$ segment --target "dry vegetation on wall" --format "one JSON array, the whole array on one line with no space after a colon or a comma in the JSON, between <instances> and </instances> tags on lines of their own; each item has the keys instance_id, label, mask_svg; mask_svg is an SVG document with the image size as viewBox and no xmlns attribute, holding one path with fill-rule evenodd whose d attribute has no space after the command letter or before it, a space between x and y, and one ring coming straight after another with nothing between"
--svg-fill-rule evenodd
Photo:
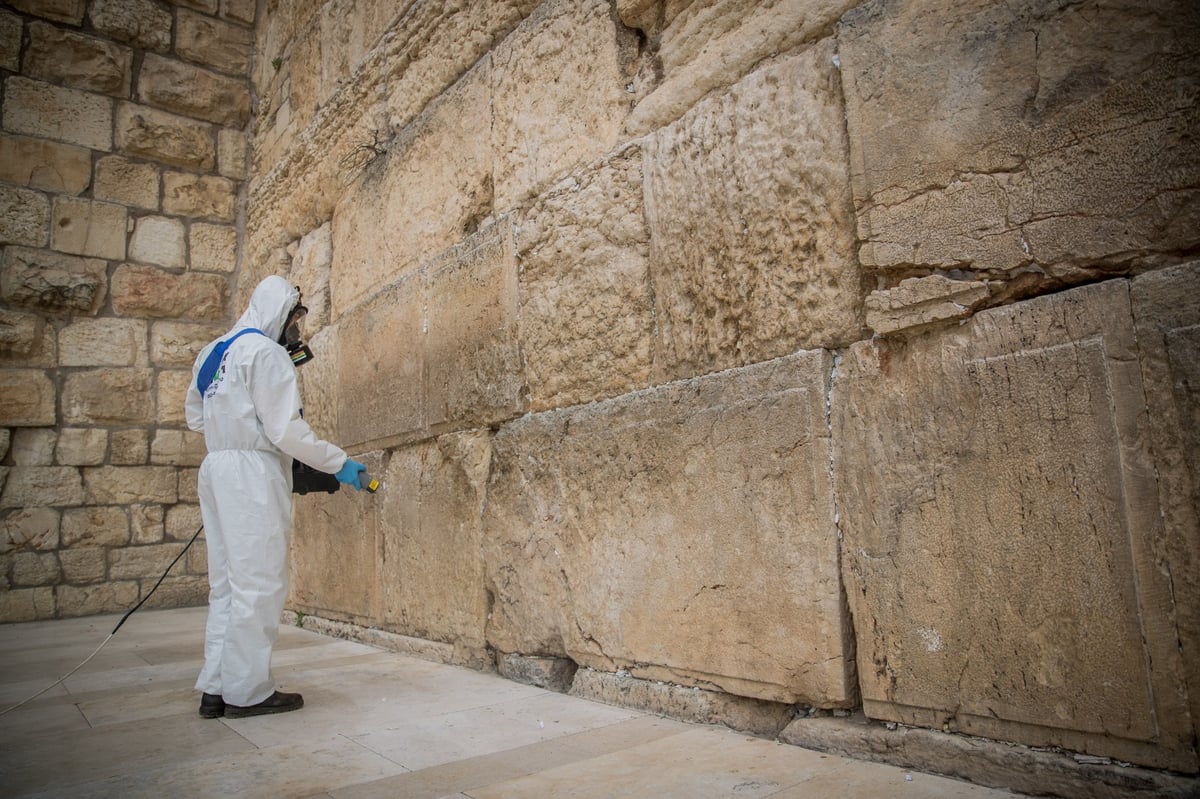
<instances>
[{"instance_id":1,"label":"dry vegetation on wall","mask_svg":"<svg viewBox=\"0 0 1200 799\"><path fill-rule=\"evenodd\" d=\"M123 584L113 567L142 545L141 509L159 510L159 538L190 531L196 442L179 431L177 379L206 321L227 320L262 274L282 273L303 287L315 360L301 372L308 420L384 480L381 493L298 499L290 603L306 623L601 698L809 742L834 712L859 711L874 721L971 735L1195 774L1200 713L1200 260L1200 9L1185 0L1116 3L1095 0L468 0L268 1L261 19L215 2L208 11L171 7L173 42L131 44L135 68L118 90L85 89L35 72L42 27L103 39L95 1L75 24L7 11L3 146L73 147L91 169L71 192L6 173L2 298L16 334L4 339L5 422L14 434L3 468L9 619L66 613L60 576L19 583L34 565L59 575L76 547L67 518L100 506L129 520L128 539L87 543L106 563L92 593ZM115 140L73 141L65 128L21 129L33 90L111 104ZM88 305L37 313L11 276L31 272L32 254L89 261L68 269L102 287ZM246 182L238 272L197 262L201 232L234 230L221 205L179 207L181 181L234 201ZM100 499L91 486L127 467L113 458L124 435L145 437L146 462L179 497ZM214 147L212 160L131 151L121 125L136 109L148 126L165 113ZM80 204L133 221L102 253L56 246L57 214ZM83 371L147 381L121 390L123 409L148 396L136 419L75 421ZM244 71L206 62L178 40L195 18L226 25L254 55ZM115 158L154 174L154 203L127 207L100 195L102 165ZM84 325L132 325L132 351L72 350ZM201 109L240 107L215 93L247 76L255 104L235 119L206 117ZM83 434L103 437L102 461L71 463L56 453ZM249 172L229 172L221 154L248 119ZM190 108L168 90L184 69L209 96ZM48 502L50 470L72 471L82 493ZM156 256L175 229L185 261ZM33 517L53 520L54 536L33 535ZM215 277L210 317L197 293ZM1009 765L1000 784L1030 778ZM43 438L58 449L29 459Z\"/></svg>"}]
</instances>

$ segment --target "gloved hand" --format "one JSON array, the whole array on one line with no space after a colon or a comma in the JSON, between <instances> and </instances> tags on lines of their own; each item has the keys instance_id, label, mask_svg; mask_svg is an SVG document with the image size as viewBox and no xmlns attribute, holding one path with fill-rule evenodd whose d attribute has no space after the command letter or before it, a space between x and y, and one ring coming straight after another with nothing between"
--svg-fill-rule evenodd
<instances>
[{"instance_id":1,"label":"gloved hand","mask_svg":"<svg viewBox=\"0 0 1200 799\"><path fill-rule=\"evenodd\" d=\"M363 489L359 482L358 474L366 471L366 466L351 459L347 458L343 466L335 475L339 483L351 485L357 490L361 491Z\"/></svg>"}]
</instances>

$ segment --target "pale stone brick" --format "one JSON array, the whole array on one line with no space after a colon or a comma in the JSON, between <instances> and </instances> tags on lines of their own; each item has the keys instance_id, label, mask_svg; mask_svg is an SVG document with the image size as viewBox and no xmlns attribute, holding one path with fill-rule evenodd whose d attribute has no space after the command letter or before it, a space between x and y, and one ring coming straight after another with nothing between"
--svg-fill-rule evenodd
<instances>
[{"instance_id":1,"label":"pale stone brick","mask_svg":"<svg viewBox=\"0 0 1200 799\"><path fill-rule=\"evenodd\" d=\"M0 12L0 68L15 72L19 71L20 52L23 24L21 18L6 12Z\"/></svg>"},{"instance_id":2,"label":"pale stone brick","mask_svg":"<svg viewBox=\"0 0 1200 799\"><path fill-rule=\"evenodd\" d=\"M130 526L128 514L124 508L113 506L95 506L64 511L62 520L61 539L63 547L87 547L120 546L128 544L130 540Z\"/></svg>"},{"instance_id":3,"label":"pale stone brick","mask_svg":"<svg viewBox=\"0 0 1200 799\"><path fill-rule=\"evenodd\" d=\"M36 426L53 425L56 421L56 403L57 393L54 383L44 371L39 369L0 369L0 426Z\"/></svg>"},{"instance_id":4,"label":"pale stone brick","mask_svg":"<svg viewBox=\"0 0 1200 799\"><path fill-rule=\"evenodd\" d=\"M256 4L254 0L221 0L220 7L220 16L250 25L254 23L256 15Z\"/></svg>"},{"instance_id":5,"label":"pale stone brick","mask_svg":"<svg viewBox=\"0 0 1200 799\"><path fill-rule=\"evenodd\" d=\"M20 466L50 466L53 462L53 455L57 440L57 433L55 429L39 428L21 428L13 432L10 454L14 464Z\"/></svg>"},{"instance_id":6,"label":"pale stone brick","mask_svg":"<svg viewBox=\"0 0 1200 799\"><path fill-rule=\"evenodd\" d=\"M117 504L150 503L173 504L178 500L176 471L175 467L159 466L141 466L127 467L108 466L84 469L87 502L94 504Z\"/></svg>"},{"instance_id":7,"label":"pale stone brick","mask_svg":"<svg viewBox=\"0 0 1200 799\"><path fill-rule=\"evenodd\" d=\"M11 132L47 138L102 151L112 150L113 101L108 98L74 89L55 86L15 75L5 80L5 99L2 116L4 129Z\"/></svg>"},{"instance_id":8,"label":"pale stone brick","mask_svg":"<svg viewBox=\"0 0 1200 799\"><path fill-rule=\"evenodd\" d=\"M148 216L137 219L130 243L129 256L130 260L171 268L183 268L186 264L185 239L185 231L183 223L175 218L155 216Z\"/></svg>"},{"instance_id":9,"label":"pale stone brick","mask_svg":"<svg viewBox=\"0 0 1200 799\"><path fill-rule=\"evenodd\" d=\"M237 180L243 180L247 174L246 166L248 147L246 135L242 130L223 129L218 132L218 172L223 176Z\"/></svg>"},{"instance_id":10,"label":"pale stone brick","mask_svg":"<svg viewBox=\"0 0 1200 799\"><path fill-rule=\"evenodd\" d=\"M174 0L174 4L181 7L190 8L204 13L210 15L216 15L219 8L219 0Z\"/></svg>"},{"instance_id":11,"label":"pale stone brick","mask_svg":"<svg viewBox=\"0 0 1200 799\"><path fill-rule=\"evenodd\" d=\"M113 465L122 466L140 466L148 463L149 440L149 431L144 429L138 430L121 430L113 431L111 435L110 461Z\"/></svg>"},{"instance_id":12,"label":"pale stone brick","mask_svg":"<svg viewBox=\"0 0 1200 799\"><path fill-rule=\"evenodd\" d=\"M112 279L112 306L118 314L158 318L214 320L224 319L228 298L228 284L225 276L203 273L173 274L156 268L124 264L118 268Z\"/></svg>"},{"instance_id":13,"label":"pale stone brick","mask_svg":"<svg viewBox=\"0 0 1200 799\"><path fill-rule=\"evenodd\" d=\"M89 91L120 97L128 97L131 85L132 51L128 48L91 36L83 35L43 23L33 23L29 26L30 44L25 56L23 74L33 77Z\"/></svg>"},{"instance_id":14,"label":"pale stone brick","mask_svg":"<svg viewBox=\"0 0 1200 799\"><path fill-rule=\"evenodd\" d=\"M102 34L137 47L158 52L166 52L170 46L173 17L171 13L152 0L92 0L87 14L97 31Z\"/></svg>"},{"instance_id":15,"label":"pale stone brick","mask_svg":"<svg viewBox=\"0 0 1200 799\"><path fill-rule=\"evenodd\" d=\"M36 247L44 247L49 239L50 227L50 204L46 196L39 192L8 186L0 185L0 244L15 244Z\"/></svg>"},{"instance_id":16,"label":"pale stone brick","mask_svg":"<svg viewBox=\"0 0 1200 799\"><path fill-rule=\"evenodd\" d=\"M192 381L192 371L188 370L163 370L158 373L157 392L156 391L157 411L156 422L161 425L186 425L185 402L188 388ZM191 464L182 451L176 456L182 459L177 462L178 465L199 465L199 461ZM152 445L152 462L154 462L154 450Z\"/></svg>"},{"instance_id":17,"label":"pale stone brick","mask_svg":"<svg viewBox=\"0 0 1200 799\"><path fill-rule=\"evenodd\" d=\"M86 0L9 0L8 5L17 10L46 19L78 26L82 22Z\"/></svg>"},{"instance_id":18,"label":"pale stone brick","mask_svg":"<svg viewBox=\"0 0 1200 799\"><path fill-rule=\"evenodd\" d=\"M89 616L104 613L114 613L129 610L139 599L139 590L137 581L122 581L83 586L62 585L57 587L58 612L63 617Z\"/></svg>"},{"instance_id":19,"label":"pale stone brick","mask_svg":"<svg viewBox=\"0 0 1200 799\"><path fill-rule=\"evenodd\" d=\"M26 622L51 618L55 615L56 603L55 587L37 587L26 589L16 589L0 591L0 620L7 623Z\"/></svg>"},{"instance_id":20,"label":"pale stone brick","mask_svg":"<svg viewBox=\"0 0 1200 799\"><path fill-rule=\"evenodd\" d=\"M107 565L106 550L101 547L85 547L76 549L66 549L59 551L58 556L61 567L64 582L75 585L82 585L99 582L105 580Z\"/></svg>"},{"instance_id":21,"label":"pale stone brick","mask_svg":"<svg viewBox=\"0 0 1200 799\"><path fill-rule=\"evenodd\" d=\"M159 544L131 547L109 550L109 579L156 578L161 575L179 553L180 546L176 543Z\"/></svg>"},{"instance_id":22,"label":"pale stone brick","mask_svg":"<svg viewBox=\"0 0 1200 799\"><path fill-rule=\"evenodd\" d=\"M61 313L93 313L102 305L107 295L107 264L101 260L71 256L44 250L37 250L9 246L4 249L4 268L0 273L0 294L9 304L35 308Z\"/></svg>"},{"instance_id":23,"label":"pale stone brick","mask_svg":"<svg viewBox=\"0 0 1200 799\"><path fill-rule=\"evenodd\" d=\"M971 315L974 310L991 295L987 282L968 280L955 280L939 275L930 275L925 277L904 279L894 288L874 291L865 299L866 323L876 334L886 336L900 333L911 335L943 322L963 319Z\"/></svg>"},{"instance_id":24,"label":"pale stone brick","mask_svg":"<svg viewBox=\"0 0 1200 799\"><path fill-rule=\"evenodd\" d=\"M175 50L186 59L211 66L221 71L244 77L248 76L252 43L251 31L246 27L181 10L177 15Z\"/></svg>"},{"instance_id":25,"label":"pale stone brick","mask_svg":"<svg viewBox=\"0 0 1200 799\"><path fill-rule=\"evenodd\" d=\"M162 505L148 505L136 504L129 507L132 537L131 542L136 544L160 543L164 537L164 510Z\"/></svg>"},{"instance_id":26,"label":"pale stone brick","mask_svg":"<svg viewBox=\"0 0 1200 799\"><path fill-rule=\"evenodd\" d=\"M40 315L0 309L0 362L7 366L22 366L27 367L40 366L50 368L57 364L54 328Z\"/></svg>"},{"instance_id":27,"label":"pale stone brick","mask_svg":"<svg viewBox=\"0 0 1200 799\"><path fill-rule=\"evenodd\" d=\"M12 578L12 584L17 587L28 587L50 585L58 582L61 574L56 553L18 552L13 555Z\"/></svg>"},{"instance_id":28,"label":"pale stone brick","mask_svg":"<svg viewBox=\"0 0 1200 799\"><path fill-rule=\"evenodd\" d=\"M64 420L69 424L150 424L153 420L152 393L153 371L145 368L85 369L65 376L62 401Z\"/></svg>"},{"instance_id":29,"label":"pale stone brick","mask_svg":"<svg viewBox=\"0 0 1200 799\"><path fill-rule=\"evenodd\" d=\"M64 428L60 432L55 452L55 464L66 466L91 466L103 464L108 446L108 433L105 429L82 428Z\"/></svg>"},{"instance_id":30,"label":"pale stone brick","mask_svg":"<svg viewBox=\"0 0 1200 799\"><path fill-rule=\"evenodd\" d=\"M157 210L159 206L160 190L160 170L155 164L135 161L118 156L108 156L98 160L96 164L93 191L94 198L151 210Z\"/></svg>"},{"instance_id":31,"label":"pale stone brick","mask_svg":"<svg viewBox=\"0 0 1200 799\"><path fill-rule=\"evenodd\" d=\"M57 197L54 203L51 237L51 246L56 250L71 254L115 260L124 258L126 254L126 245L128 213L124 206L78 198Z\"/></svg>"},{"instance_id":32,"label":"pale stone brick","mask_svg":"<svg viewBox=\"0 0 1200 799\"><path fill-rule=\"evenodd\" d=\"M143 607L155 609L198 606L205 604L209 588L207 579L201 575L184 575L174 576L173 569L172 575L163 580L159 588ZM176 565L175 569L179 570L181 566ZM168 560L163 569L170 563Z\"/></svg>"},{"instance_id":33,"label":"pale stone brick","mask_svg":"<svg viewBox=\"0 0 1200 799\"><path fill-rule=\"evenodd\" d=\"M59 331L59 356L61 366L99 367L104 366L146 366L149 360L146 340L147 324L144 320L105 317L94 319L75 319Z\"/></svg>"},{"instance_id":34,"label":"pale stone brick","mask_svg":"<svg viewBox=\"0 0 1200 799\"><path fill-rule=\"evenodd\" d=\"M207 544L202 533L200 538L192 545L187 554L186 559L186 570L189 574L206 575L208 572L207 553L208 555ZM196 530L192 530L193 535Z\"/></svg>"},{"instance_id":35,"label":"pale stone brick","mask_svg":"<svg viewBox=\"0 0 1200 799\"><path fill-rule=\"evenodd\" d=\"M0 497L0 508L54 507L83 505L85 498L80 470L72 467L18 466L11 469Z\"/></svg>"},{"instance_id":36,"label":"pale stone brick","mask_svg":"<svg viewBox=\"0 0 1200 799\"><path fill-rule=\"evenodd\" d=\"M42 551L52 551L60 546L60 511L51 508L39 507L26 507L0 518L0 554L5 554L24 548Z\"/></svg>"},{"instance_id":37,"label":"pale stone brick","mask_svg":"<svg viewBox=\"0 0 1200 799\"><path fill-rule=\"evenodd\" d=\"M202 525L201 511L198 504L178 504L167 510L165 532L168 539L179 541L188 541Z\"/></svg>"},{"instance_id":38,"label":"pale stone brick","mask_svg":"<svg viewBox=\"0 0 1200 799\"><path fill-rule=\"evenodd\" d=\"M75 146L42 139L0 134L0 180L16 184L58 193L76 195L86 189L91 179L91 154L89 150Z\"/></svg>"},{"instance_id":39,"label":"pale stone brick","mask_svg":"<svg viewBox=\"0 0 1200 799\"><path fill-rule=\"evenodd\" d=\"M116 146L120 151L179 166L208 170L213 168L216 156L213 128L210 124L140 105L122 102L118 104L116 115Z\"/></svg>"},{"instance_id":40,"label":"pale stone brick","mask_svg":"<svg viewBox=\"0 0 1200 799\"><path fill-rule=\"evenodd\" d=\"M153 364L160 367L186 367L189 371L201 349L208 343L225 332L226 328L222 325L200 324L162 321L154 323L151 329L150 356Z\"/></svg>"},{"instance_id":41,"label":"pale stone brick","mask_svg":"<svg viewBox=\"0 0 1200 799\"><path fill-rule=\"evenodd\" d=\"M192 224L190 230L190 270L226 273L233 272L237 264L237 231L235 227L198 222Z\"/></svg>"},{"instance_id":42,"label":"pale stone brick","mask_svg":"<svg viewBox=\"0 0 1200 799\"><path fill-rule=\"evenodd\" d=\"M178 501L195 503L199 501L198 496L198 488L197 483L199 470L195 468L180 468L178 471Z\"/></svg>"},{"instance_id":43,"label":"pale stone brick","mask_svg":"<svg viewBox=\"0 0 1200 799\"><path fill-rule=\"evenodd\" d=\"M139 76L137 98L139 102L192 118L202 119L227 127L244 128L250 116L250 99L249 88L244 80L238 80L189 64L151 54L146 57Z\"/></svg>"},{"instance_id":44,"label":"pale stone brick","mask_svg":"<svg viewBox=\"0 0 1200 799\"><path fill-rule=\"evenodd\" d=\"M164 176L163 208L165 212L183 216L204 218L227 222L234 221L236 198L235 183L225 178L217 176L205 176L183 173L167 172Z\"/></svg>"}]
</instances>

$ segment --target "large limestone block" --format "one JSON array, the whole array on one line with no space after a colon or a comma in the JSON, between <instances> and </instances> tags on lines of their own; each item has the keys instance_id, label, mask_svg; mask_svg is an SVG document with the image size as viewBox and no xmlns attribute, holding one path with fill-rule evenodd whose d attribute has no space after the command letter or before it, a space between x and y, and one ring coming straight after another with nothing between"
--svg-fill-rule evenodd
<instances>
[{"instance_id":1,"label":"large limestone block","mask_svg":"<svg viewBox=\"0 0 1200 799\"><path fill-rule=\"evenodd\" d=\"M13 75L4 82L5 100L2 112L3 127L6 131L55 140L96 150L108 151L112 149L113 101L108 98L75 89L57 86Z\"/></svg>"},{"instance_id":2,"label":"large limestone block","mask_svg":"<svg viewBox=\"0 0 1200 799\"><path fill-rule=\"evenodd\" d=\"M108 435L106 430L89 428L65 428L60 431L56 445L54 458L56 464L68 466L92 466L102 464L108 449Z\"/></svg>"},{"instance_id":3,"label":"large limestone block","mask_svg":"<svg viewBox=\"0 0 1200 799\"><path fill-rule=\"evenodd\" d=\"M19 71L23 21L19 16L5 12L0 12L0 67L13 72Z\"/></svg>"},{"instance_id":4,"label":"large limestone block","mask_svg":"<svg viewBox=\"0 0 1200 799\"><path fill-rule=\"evenodd\" d=\"M23 72L28 76L80 89L121 97L128 97L131 85L133 54L130 49L95 37L82 35L43 23L33 23L29 26L30 44L25 59Z\"/></svg>"},{"instance_id":5,"label":"large limestone block","mask_svg":"<svg viewBox=\"0 0 1200 799\"><path fill-rule=\"evenodd\" d=\"M55 587L58 616L65 617L88 616L105 613L115 613L127 611L139 600L139 586L136 580L110 581L99 584L80 586L63 585Z\"/></svg>"},{"instance_id":6,"label":"large limestone block","mask_svg":"<svg viewBox=\"0 0 1200 799\"><path fill-rule=\"evenodd\" d=\"M85 0L10 0L8 5L17 10L43 18L78 26L84 14Z\"/></svg>"},{"instance_id":7,"label":"large limestone block","mask_svg":"<svg viewBox=\"0 0 1200 799\"><path fill-rule=\"evenodd\" d=\"M109 201L144 209L157 210L159 206L160 188L160 168L154 164L127 159L120 156L110 156L97 160L92 194L96 199Z\"/></svg>"},{"instance_id":8,"label":"large limestone block","mask_svg":"<svg viewBox=\"0 0 1200 799\"><path fill-rule=\"evenodd\" d=\"M160 321L154 323L150 331L150 356L152 364L163 367L191 368L197 356L202 348L227 330L224 325L186 323L168 321Z\"/></svg>"},{"instance_id":9,"label":"large limestone block","mask_svg":"<svg viewBox=\"0 0 1200 799\"><path fill-rule=\"evenodd\" d=\"M222 129L218 133L217 164L218 172L225 177L237 180L244 180L247 176L247 165L248 143L246 134L242 130Z\"/></svg>"},{"instance_id":10,"label":"large limestone block","mask_svg":"<svg viewBox=\"0 0 1200 799\"><path fill-rule=\"evenodd\" d=\"M91 182L92 163L90 150L83 148L42 139L0 134L0 180L15 184L62 194L80 194Z\"/></svg>"},{"instance_id":11,"label":"large limestone block","mask_svg":"<svg viewBox=\"0 0 1200 799\"><path fill-rule=\"evenodd\" d=\"M610 4L601 0L551 0L542 4L493 51L494 78L494 121L492 131L496 156L495 181L495 207L502 212L512 210L525 198L568 173L578 164L590 162L616 146L628 109L626 66L636 46L634 34L614 22Z\"/></svg>"},{"instance_id":12,"label":"large limestone block","mask_svg":"<svg viewBox=\"0 0 1200 799\"><path fill-rule=\"evenodd\" d=\"M61 528L62 547L72 547L87 548L128 545L130 541L130 523L128 513L124 508L113 506L97 506L66 510L63 514Z\"/></svg>"},{"instance_id":13,"label":"large limestone block","mask_svg":"<svg viewBox=\"0 0 1200 799\"><path fill-rule=\"evenodd\" d=\"M520 332L532 410L538 411L617 396L652 384L655 320L649 274L649 235L644 216L641 149L633 146L612 158L570 177L545 194L517 226L517 248L520 261Z\"/></svg>"},{"instance_id":14,"label":"large limestone block","mask_svg":"<svg viewBox=\"0 0 1200 799\"><path fill-rule=\"evenodd\" d=\"M1196 189L1200 156L1193 139L1200 113L1193 99L1199 74L1200 8L1188 2L1046 4L1032 0L1018 2L874 0L845 15L839 30L839 52L844 69L855 197L860 213L863 264L902 277L909 268L965 269L1011 278L1010 294L1026 294L1057 283L1083 280L1109 261L1119 268L1131 261L1194 246L1197 239Z\"/></svg>"},{"instance_id":15,"label":"large limestone block","mask_svg":"<svg viewBox=\"0 0 1200 799\"><path fill-rule=\"evenodd\" d=\"M513 250L511 225L505 219L470 237L431 264L427 270L425 361L426 386L425 419L432 433L496 424L521 413L527 406L517 331L517 268Z\"/></svg>"},{"instance_id":16,"label":"large limestone block","mask_svg":"<svg viewBox=\"0 0 1200 799\"><path fill-rule=\"evenodd\" d=\"M155 268L124 264L114 272L112 279L112 302L114 310L119 314L158 318L202 320L212 321L224 319L228 303L229 289L227 279L222 275L191 272L176 274Z\"/></svg>"},{"instance_id":17,"label":"large limestone block","mask_svg":"<svg viewBox=\"0 0 1200 799\"><path fill-rule=\"evenodd\" d=\"M483 535L482 515L491 453L489 431L449 434L393 453L385 472L380 521L381 555L380 571L382 620L388 628L407 635L454 644L468 654L477 654L485 648L484 631L488 610L480 546Z\"/></svg>"},{"instance_id":18,"label":"large limestone block","mask_svg":"<svg viewBox=\"0 0 1200 799\"><path fill-rule=\"evenodd\" d=\"M175 49L182 57L197 63L205 64L223 72L245 77L249 76L252 36L250 28L181 9L176 16L176 28Z\"/></svg>"},{"instance_id":19,"label":"large limestone block","mask_svg":"<svg viewBox=\"0 0 1200 799\"><path fill-rule=\"evenodd\" d=\"M87 503L98 505L120 505L142 503L174 504L180 498L177 486L177 469L172 466L144 466L130 467L104 466L104 467L84 469Z\"/></svg>"},{"instance_id":20,"label":"large limestone block","mask_svg":"<svg viewBox=\"0 0 1200 799\"><path fill-rule=\"evenodd\" d=\"M233 181L220 176L170 172L166 172L164 176L163 193L163 210L168 213L191 217L198 217L220 222L233 222L236 208L236 186Z\"/></svg>"},{"instance_id":21,"label":"large limestone block","mask_svg":"<svg viewBox=\"0 0 1200 799\"><path fill-rule=\"evenodd\" d=\"M4 268L0 275L0 295L8 304L58 313L95 313L107 298L107 264L102 260L64 255L50 251L9 246L4 248Z\"/></svg>"},{"instance_id":22,"label":"large limestone block","mask_svg":"<svg viewBox=\"0 0 1200 799\"><path fill-rule=\"evenodd\" d=\"M494 439L492 473L485 512L484 558L493 605L487 640L499 651L569 656L580 664L609 672L623 667L638 677L699 685L753 698L831 706L854 704L850 628L838 573L838 540L829 471L830 444L825 407L831 356L816 350L574 409L526 416L503 427Z\"/></svg>"},{"instance_id":23,"label":"large limestone block","mask_svg":"<svg viewBox=\"0 0 1200 799\"><path fill-rule=\"evenodd\" d=\"M138 101L170 112L208 121L227 127L244 128L250 116L250 96L246 81L232 78L172 59L149 54L145 59L139 75L137 94Z\"/></svg>"},{"instance_id":24,"label":"large limestone block","mask_svg":"<svg viewBox=\"0 0 1200 799\"><path fill-rule=\"evenodd\" d=\"M0 185L0 244L13 244L37 247L43 247L48 243L51 223L50 204L45 195L40 192Z\"/></svg>"},{"instance_id":25,"label":"large limestone block","mask_svg":"<svg viewBox=\"0 0 1200 799\"><path fill-rule=\"evenodd\" d=\"M0 369L0 424L7 427L55 425L56 419L57 392L55 384L42 369Z\"/></svg>"},{"instance_id":26,"label":"large limestone block","mask_svg":"<svg viewBox=\"0 0 1200 799\"><path fill-rule=\"evenodd\" d=\"M104 368L74 371L66 375L62 393L63 419L69 424L150 424L154 421L153 371L145 368Z\"/></svg>"},{"instance_id":27,"label":"large limestone block","mask_svg":"<svg viewBox=\"0 0 1200 799\"><path fill-rule=\"evenodd\" d=\"M227 274L233 272L237 265L237 229L232 226L197 222L190 225L189 236L189 244L190 268L197 271L207 271ZM305 292L305 299L310 308L309 318L312 317L311 305L307 302L309 293Z\"/></svg>"},{"instance_id":28,"label":"large limestone block","mask_svg":"<svg viewBox=\"0 0 1200 799\"><path fill-rule=\"evenodd\" d=\"M309 309L305 319L305 332L311 335L330 323L330 276L333 260L332 224L325 223L302 237L297 245L289 274L291 281L301 289L304 304Z\"/></svg>"},{"instance_id":29,"label":"large limestone block","mask_svg":"<svg viewBox=\"0 0 1200 799\"><path fill-rule=\"evenodd\" d=\"M1162 539L1152 545L1169 571L1194 727L1200 724L1200 263L1194 262L1174 268L1147 274L1132 280L1131 293L1147 406L1152 420L1151 435L1164 526Z\"/></svg>"},{"instance_id":30,"label":"large limestone block","mask_svg":"<svg viewBox=\"0 0 1200 799\"><path fill-rule=\"evenodd\" d=\"M76 255L113 260L122 259L126 256L128 213L126 207L115 204L88 200L84 198L57 197L53 205L50 245L55 250Z\"/></svg>"},{"instance_id":31,"label":"large limestone block","mask_svg":"<svg viewBox=\"0 0 1200 799\"><path fill-rule=\"evenodd\" d=\"M334 266L331 281L331 296L334 320L376 288L418 268L420 264L458 242L464 234L474 231L493 212L492 161L489 140L493 122L489 101L490 70L485 62L470 72L441 97L394 140L386 153L375 158L365 169L357 182L343 195L333 215Z\"/></svg>"},{"instance_id":32,"label":"large limestone block","mask_svg":"<svg viewBox=\"0 0 1200 799\"><path fill-rule=\"evenodd\" d=\"M0 494L0 508L25 508L75 506L85 504L85 492L79 469L67 467L17 466L11 468Z\"/></svg>"},{"instance_id":33,"label":"large limestone block","mask_svg":"<svg viewBox=\"0 0 1200 799\"><path fill-rule=\"evenodd\" d=\"M832 41L828 41L751 74L721 96L698 105L681 120L649 137L646 144L647 209L651 230L651 266L661 340L660 371L666 378L685 377L768 359L804 348L842 344L857 338L861 329L861 280L855 250L853 212L846 168L847 149Z\"/></svg>"},{"instance_id":34,"label":"large limestone block","mask_svg":"<svg viewBox=\"0 0 1200 799\"><path fill-rule=\"evenodd\" d=\"M157 216L146 216L137 219L129 244L129 256L130 260L171 268L182 268L186 266L187 255L185 241L186 232L183 222L176 218Z\"/></svg>"},{"instance_id":35,"label":"large limestone block","mask_svg":"<svg viewBox=\"0 0 1200 799\"><path fill-rule=\"evenodd\" d=\"M10 457L14 465L48 466L52 464L54 451L57 440L57 431L53 429L26 428L14 430L10 448Z\"/></svg>"},{"instance_id":36,"label":"large limestone block","mask_svg":"<svg viewBox=\"0 0 1200 799\"><path fill-rule=\"evenodd\" d=\"M116 147L120 151L179 166L207 171L214 167L216 155L213 128L211 124L140 105L122 102L118 103L115 126Z\"/></svg>"},{"instance_id":37,"label":"large limestone block","mask_svg":"<svg viewBox=\"0 0 1200 799\"><path fill-rule=\"evenodd\" d=\"M158 372L155 399L156 410L155 419L159 425L171 425L186 426L185 408L187 391L193 380L191 368L177 370L162 370ZM187 463L182 465L199 465L198 461L194 464Z\"/></svg>"},{"instance_id":38,"label":"large limestone block","mask_svg":"<svg viewBox=\"0 0 1200 799\"><path fill-rule=\"evenodd\" d=\"M856 4L855 0L703 0L685 3L652 0L648 2L619 2L617 6L621 19L628 25L639 29L657 42L657 49L639 71L639 80L634 83L638 104L624 127L628 135L640 135L674 121L707 94L732 84L763 60L823 37L841 14Z\"/></svg>"},{"instance_id":39,"label":"large limestone block","mask_svg":"<svg viewBox=\"0 0 1200 799\"><path fill-rule=\"evenodd\" d=\"M856 343L838 368L832 398L835 486L843 536L843 575L857 634L859 675L866 714L874 718L953 729L1035 745L1049 745L1156 766L1195 768L1194 740L1172 606L1171 581L1155 550L1164 535L1149 434L1155 423L1148 415L1126 280L1116 280L977 314L960 328L895 344Z\"/></svg>"},{"instance_id":40,"label":"large limestone block","mask_svg":"<svg viewBox=\"0 0 1200 799\"><path fill-rule=\"evenodd\" d=\"M6 555L20 549L31 549L39 551L53 551L59 548L61 516L59 511L43 507L18 509L0 519L0 555Z\"/></svg>"},{"instance_id":41,"label":"large limestone block","mask_svg":"<svg viewBox=\"0 0 1200 799\"><path fill-rule=\"evenodd\" d=\"M156 52L166 52L170 48L173 17L170 11L152 0L92 0L88 5L88 17L99 33L125 43Z\"/></svg>"},{"instance_id":42,"label":"large limestone block","mask_svg":"<svg viewBox=\"0 0 1200 799\"><path fill-rule=\"evenodd\" d=\"M0 620L6 623L26 622L54 618L57 600L55 587L36 587L34 588L8 590L0 592Z\"/></svg>"},{"instance_id":43,"label":"large limestone block","mask_svg":"<svg viewBox=\"0 0 1200 799\"><path fill-rule=\"evenodd\" d=\"M74 319L59 331L59 357L61 366L97 367L104 366L147 366L149 362L147 343L147 324L144 320L111 318Z\"/></svg>"},{"instance_id":44,"label":"large limestone block","mask_svg":"<svg viewBox=\"0 0 1200 799\"><path fill-rule=\"evenodd\" d=\"M41 314L28 313L0 309L0 364L7 366L41 367L50 368L57 364L57 354L55 330Z\"/></svg>"}]
</instances>

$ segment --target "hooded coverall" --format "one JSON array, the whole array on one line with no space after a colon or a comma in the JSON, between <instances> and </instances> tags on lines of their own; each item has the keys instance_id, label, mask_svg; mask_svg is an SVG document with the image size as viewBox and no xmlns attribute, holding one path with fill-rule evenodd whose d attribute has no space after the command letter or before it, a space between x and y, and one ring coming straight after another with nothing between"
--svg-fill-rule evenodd
<instances>
[{"instance_id":1,"label":"hooded coverall","mask_svg":"<svg viewBox=\"0 0 1200 799\"><path fill-rule=\"evenodd\" d=\"M284 347L277 342L290 312L299 300L299 292L280 276L270 276L254 289L248 308L231 331L202 349L193 368L193 379L186 398L187 426L204 434L207 452L199 471L198 495L207 544L210 589L204 665L195 688L238 706L252 706L272 696L275 687L269 664L287 591L288 536L292 518L292 459L298 460L326 473L337 473L348 457L342 449L317 437L303 418L294 364ZM243 328L256 328L266 335L247 333L230 343L215 377L202 398L195 383L199 368L215 345Z\"/></svg>"}]
</instances>

